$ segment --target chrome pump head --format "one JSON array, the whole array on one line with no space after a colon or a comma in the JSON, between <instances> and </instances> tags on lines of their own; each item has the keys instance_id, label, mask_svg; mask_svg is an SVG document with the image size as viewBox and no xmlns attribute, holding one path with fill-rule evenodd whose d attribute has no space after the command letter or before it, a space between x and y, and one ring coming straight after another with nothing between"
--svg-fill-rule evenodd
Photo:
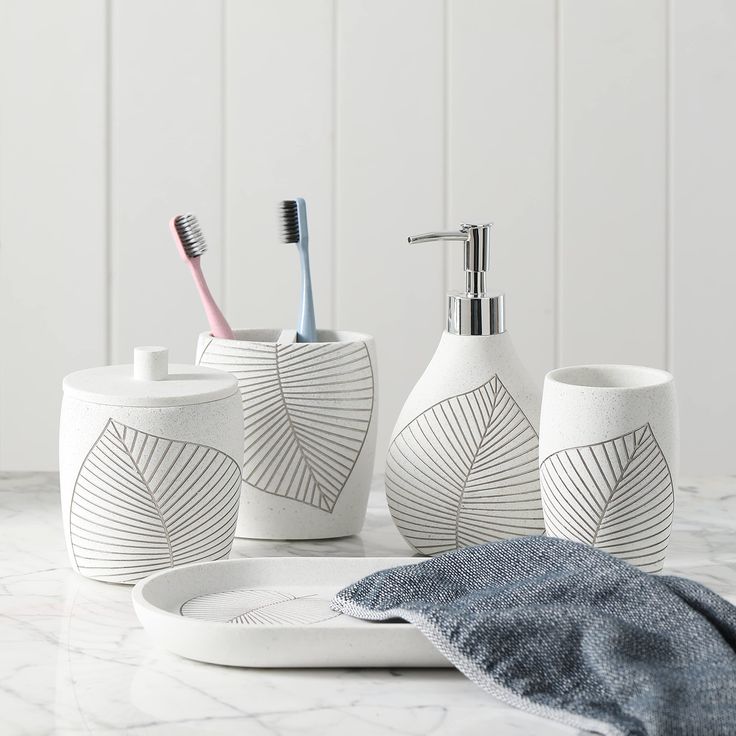
<instances>
[{"instance_id":1,"label":"chrome pump head","mask_svg":"<svg viewBox=\"0 0 736 736\"><path fill-rule=\"evenodd\" d=\"M490 265L490 236L491 224L462 224L458 231L427 233L407 238L410 244L440 241L461 241L465 243L464 266L466 281L466 292L449 292L448 298L447 332L459 335L492 335L505 332L504 307L504 294L490 296L486 291L486 278Z\"/></svg>"}]
</instances>

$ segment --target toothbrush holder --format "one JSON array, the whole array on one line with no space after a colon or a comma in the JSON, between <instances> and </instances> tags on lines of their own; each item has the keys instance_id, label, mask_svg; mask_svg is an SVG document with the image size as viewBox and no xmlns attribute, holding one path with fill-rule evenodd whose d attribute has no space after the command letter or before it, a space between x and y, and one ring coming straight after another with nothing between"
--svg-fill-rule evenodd
<instances>
[{"instance_id":1,"label":"toothbrush holder","mask_svg":"<svg viewBox=\"0 0 736 736\"><path fill-rule=\"evenodd\" d=\"M86 577L107 582L131 584L161 569L188 563L227 558L232 547L239 506L241 469L241 408L235 379L219 371L188 365L169 365L165 347L135 348L134 365L108 366L75 372L64 378L59 441L61 504L68 553L73 568Z\"/></svg>"},{"instance_id":2,"label":"toothbrush holder","mask_svg":"<svg viewBox=\"0 0 736 736\"><path fill-rule=\"evenodd\" d=\"M652 368L622 365L583 365L552 370L545 379L541 413L539 449L541 494L547 535L578 541L604 550L648 572L661 571L666 554L672 524L678 461L678 417L674 379L668 372Z\"/></svg>"},{"instance_id":3,"label":"toothbrush holder","mask_svg":"<svg viewBox=\"0 0 736 736\"><path fill-rule=\"evenodd\" d=\"M205 332L199 336L196 364L225 371L237 379L243 405L243 483L236 536L265 539L310 539L342 537L360 532L364 521L374 464L377 417L376 350L372 336L355 332L318 330L318 342L304 343L280 339L281 329L238 329L233 340L216 338Z\"/></svg>"}]
</instances>

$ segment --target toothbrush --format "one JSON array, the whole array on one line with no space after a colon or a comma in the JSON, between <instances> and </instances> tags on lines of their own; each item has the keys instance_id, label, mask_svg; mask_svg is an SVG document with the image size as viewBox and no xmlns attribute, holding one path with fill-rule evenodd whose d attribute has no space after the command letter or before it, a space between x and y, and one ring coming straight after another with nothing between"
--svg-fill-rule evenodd
<instances>
[{"instance_id":1,"label":"toothbrush","mask_svg":"<svg viewBox=\"0 0 736 736\"><path fill-rule=\"evenodd\" d=\"M233 332L210 292L201 268L200 258L206 251L207 245L196 216L189 214L175 216L170 222L170 228L180 252L181 257L189 264L209 323L212 336L227 339L236 339Z\"/></svg>"},{"instance_id":2,"label":"toothbrush","mask_svg":"<svg viewBox=\"0 0 736 736\"><path fill-rule=\"evenodd\" d=\"M300 197L294 200L282 201L280 210L282 227L281 239L285 243L295 243L300 256L301 268L301 302L300 315L297 330L297 342L317 342L308 249L308 231L305 200Z\"/></svg>"}]
</instances>

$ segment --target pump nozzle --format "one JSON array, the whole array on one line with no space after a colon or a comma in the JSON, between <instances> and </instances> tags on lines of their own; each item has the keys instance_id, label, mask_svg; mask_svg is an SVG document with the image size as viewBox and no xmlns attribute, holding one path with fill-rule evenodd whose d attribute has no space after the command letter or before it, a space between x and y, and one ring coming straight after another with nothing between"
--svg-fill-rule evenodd
<instances>
[{"instance_id":1,"label":"pump nozzle","mask_svg":"<svg viewBox=\"0 0 736 736\"><path fill-rule=\"evenodd\" d=\"M431 232L408 237L408 243L413 244L431 242L444 240L445 241L467 241L467 234L462 231L447 231L445 232Z\"/></svg>"},{"instance_id":2,"label":"pump nozzle","mask_svg":"<svg viewBox=\"0 0 736 736\"><path fill-rule=\"evenodd\" d=\"M431 232L408 237L409 244L419 244L440 241L461 241L466 243L465 255L466 289L467 294L477 295L485 291L485 279L484 274L479 272L478 268L469 268L469 264L473 257L471 241L476 239L467 228L488 227L491 226L476 226L462 225L459 231ZM487 264L487 253L485 260Z\"/></svg>"},{"instance_id":3,"label":"pump nozzle","mask_svg":"<svg viewBox=\"0 0 736 736\"><path fill-rule=\"evenodd\" d=\"M486 273L490 266L490 232L492 223L478 224L479 225L463 223L458 231L438 232L432 232L409 237L407 241L411 244L441 241L465 241L464 268L466 275L466 293L470 296L484 296L486 291Z\"/></svg>"},{"instance_id":4,"label":"pump nozzle","mask_svg":"<svg viewBox=\"0 0 736 736\"><path fill-rule=\"evenodd\" d=\"M489 296L486 292L486 275L490 265L490 232L492 224L471 224L463 223L458 231L432 232L408 237L409 244L417 244L440 241L461 241L465 243L464 266L466 281L466 290L463 298L451 294L448 315L448 331L458 334L497 334L504 331L503 310L503 296Z\"/></svg>"}]
</instances>

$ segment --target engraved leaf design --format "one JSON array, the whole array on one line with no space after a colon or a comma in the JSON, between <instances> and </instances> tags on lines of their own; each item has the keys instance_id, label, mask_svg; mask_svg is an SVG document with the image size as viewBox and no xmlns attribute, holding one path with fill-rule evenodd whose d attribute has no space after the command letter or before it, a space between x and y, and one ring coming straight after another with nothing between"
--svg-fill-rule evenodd
<instances>
[{"instance_id":1,"label":"engraved leaf design","mask_svg":"<svg viewBox=\"0 0 736 736\"><path fill-rule=\"evenodd\" d=\"M291 594L274 590L244 589L237 589L209 594L196 597L184 603L179 610L182 616L211 621L252 625L267 624L290 625L310 625L342 615L330 609L329 601L311 596L295 596Z\"/></svg>"},{"instance_id":2,"label":"engraved leaf design","mask_svg":"<svg viewBox=\"0 0 736 736\"><path fill-rule=\"evenodd\" d=\"M261 491L304 503L326 512L332 512L363 448L372 419L374 400L374 378L369 352L364 342L291 344L282 345L244 341L240 344L211 342L206 345L199 358L199 364L230 372L238 381L244 410L244 480Z\"/></svg>"},{"instance_id":3,"label":"engraved leaf design","mask_svg":"<svg viewBox=\"0 0 736 736\"><path fill-rule=\"evenodd\" d=\"M389 448L386 470L386 491L390 509L397 527L409 544L422 554L436 554L462 547L510 537L542 533L544 529L538 475L538 435L522 410L497 376L493 376L489 381L473 391L444 400L422 413L398 434Z\"/></svg>"},{"instance_id":4,"label":"engraved leaf design","mask_svg":"<svg viewBox=\"0 0 736 736\"><path fill-rule=\"evenodd\" d=\"M173 440L146 433L110 419L83 461L74 486L70 510L70 533L73 556L80 571L94 578L114 582L133 582L161 569L190 562L228 557L237 519L240 490L240 466L233 458L209 446Z\"/></svg>"},{"instance_id":5,"label":"engraved leaf design","mask_svg":"<svg viewBox=\"0 0 736 736\"><path fill-rule=\"evenodd\" d=\"M669 538L674 508L674 496L672 478L665 458L649 424L627 434L596 444L559 451L546 459L539 468L547 531L552 536L581 541L604 550L648 571L655 571L661 568Z\"/></svg>"}]
</instances>

